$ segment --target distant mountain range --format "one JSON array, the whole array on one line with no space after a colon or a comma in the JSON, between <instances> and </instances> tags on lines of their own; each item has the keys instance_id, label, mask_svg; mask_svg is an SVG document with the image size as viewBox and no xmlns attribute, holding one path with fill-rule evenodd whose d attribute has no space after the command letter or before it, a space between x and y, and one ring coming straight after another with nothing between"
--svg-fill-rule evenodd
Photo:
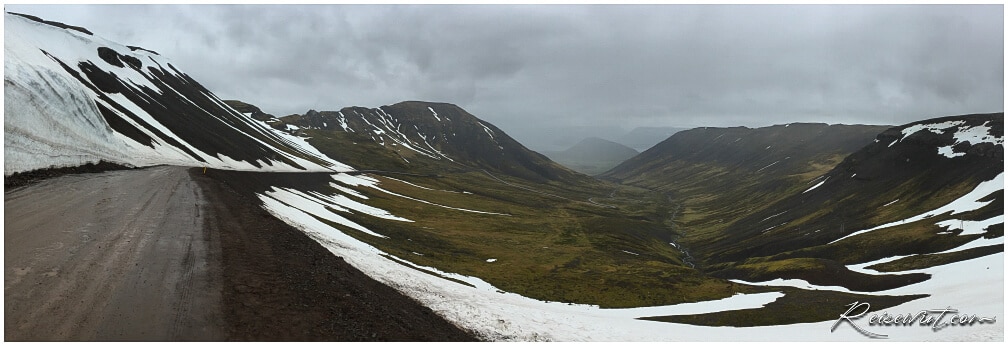
<instances>
[{"instance_id":1,"label":"distant mountain range","mask_svg":"<svg viewBox=\"0 0 1008 346\"><path fill-rule=\"evenodd\" d=\"M644 151L665 140L674 134L681 131L688 130L688 128L672 127L637 127L619 137L613 141L634 149L638 151Z\"/></svg>"},{"instance_id":2,"label":"distant mountain range","mask_svg":"<svg viewBox=\"0 0 1008 346\"><path fill-rule=\"evenodd\" d=\"M638 154L638 151L618 143L595 137L588 137L565 151L551 152L544 152L542 153L556 162L574 170L589 175L595 175L600 174L612 168L626 160Z\"/></svg>"},{"instance_id":3,"label":"distant mountain range","mask_svg":"<svg viewBox=\"0 0 1008 346\"><path fill-rule=\"evenodd\" d=\"M521 135L520 139L528 148L541 152L557 152L566 150L587 138L598 138L617 143L631 148L639 152L643 151L664 140L676 132L688 129L676 127L637 127L629 130L616 126L540 126L542 127L522 128L514 132Z\"/></svg>"}]
</instances>

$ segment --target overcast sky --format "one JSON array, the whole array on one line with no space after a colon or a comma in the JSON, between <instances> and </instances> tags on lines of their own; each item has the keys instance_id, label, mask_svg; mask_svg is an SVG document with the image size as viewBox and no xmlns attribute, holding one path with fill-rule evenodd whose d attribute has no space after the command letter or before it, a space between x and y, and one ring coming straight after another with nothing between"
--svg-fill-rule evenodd
<instances>
[{"instance_id":1,"label":"overcast sky","mask_svg":"<svg viewBox=\"0 0 1008 346\"><path fill-rule=\"evenodd\" d=\"M564 125L615 126L629 129L635 126L761 126L793 122L899 124L942 115L1004 111L1004 23L1002 6L698 6L676 5L642 6L528 6L338 5L276 6L263 5L59 6L6 5L6 11L22 12L87 28L104 38L157 51L224 99L242 99L278 116L314 110L333 110L352 105L372 107L408 100L451 102L521 138L525 130Z\"/></svg>"}]
</instances>

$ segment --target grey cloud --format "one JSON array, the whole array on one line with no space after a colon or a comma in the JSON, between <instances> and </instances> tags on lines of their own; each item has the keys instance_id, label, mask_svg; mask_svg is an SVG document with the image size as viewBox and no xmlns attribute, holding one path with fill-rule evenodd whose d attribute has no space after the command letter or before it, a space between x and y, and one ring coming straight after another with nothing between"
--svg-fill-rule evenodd
<instances>
[{"instance_id":1,"label":"grey cloud","mask_svg":"<svg viewBox=\"0 0 1008 346\"><path fill-rule=\"evenodd\" d=\"M611 126L760 126L797 121L898 124L941 115L1003 110L1003 6L989 6L767 6L647 5L535 6L351 5L96 6L6 6L20 11L87 27L108 38L157 50L222 97L239 98L280 114L353 105L374 106L415 99L455 103L513 133L534 126L584 125Z\"/></svg>"}]
</instances>

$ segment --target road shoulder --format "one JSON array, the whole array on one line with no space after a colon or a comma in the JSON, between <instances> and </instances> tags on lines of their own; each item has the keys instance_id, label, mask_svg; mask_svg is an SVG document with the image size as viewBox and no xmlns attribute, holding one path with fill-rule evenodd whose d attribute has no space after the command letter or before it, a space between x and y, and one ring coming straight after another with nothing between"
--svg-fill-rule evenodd
<instances>
[{"instance_id":1,"label":"road shoulder","mask_svg":"<svg viewBox=\"0 0 1008 346\"><path fill-rule=\"evenodd\" d=\"M252 175L261 173L218 171L195 168L188 171L202 189L207 202L204 224L212 242L220 247L223 308L230 340L265 341L473 341L473 337L446 321L431 310L399 292L372 279L333 254L303 233L275 218L260 207L247 179L263 179Z\"/></svg>"}]
</instances>

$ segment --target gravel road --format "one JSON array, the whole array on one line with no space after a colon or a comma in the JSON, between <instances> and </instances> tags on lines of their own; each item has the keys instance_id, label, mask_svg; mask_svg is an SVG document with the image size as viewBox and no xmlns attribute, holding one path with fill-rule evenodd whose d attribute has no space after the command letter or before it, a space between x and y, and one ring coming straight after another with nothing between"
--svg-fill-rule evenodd
<instances>
[{"instance_id":1,"label":"gravel road","mask_svg":"<svg viewBox=\"0 0 1008 346\"><path fill-rule=\"evenodd\" d=\"M294 173L278 174L191 169L179 167L155 167L143 169L59 176L23 187L5 189L4 258L5 341L155 341L214 340L263 341L471 341L475 339L419 303L364 274L299 231L273 217L261 208L254 192L277 184L327 185L330 178L325 174Z\"/></svg>"},{"instance_id":2,"label":"gravel road","mask_svg":"<svg viewBox=\"0 0 1008 346\"><path fill-rule=\"evenodd\" d=\"M155 167L149 169L63 176L26 187L5 191L4 206L4 283L5 337L6 341L43 340L216 340L224 339L221 307L221 280L210 261L219 261L219 249L212 250L199 213L203 199L201 190L182 167Z\"/></svg>"}]
</instances>

